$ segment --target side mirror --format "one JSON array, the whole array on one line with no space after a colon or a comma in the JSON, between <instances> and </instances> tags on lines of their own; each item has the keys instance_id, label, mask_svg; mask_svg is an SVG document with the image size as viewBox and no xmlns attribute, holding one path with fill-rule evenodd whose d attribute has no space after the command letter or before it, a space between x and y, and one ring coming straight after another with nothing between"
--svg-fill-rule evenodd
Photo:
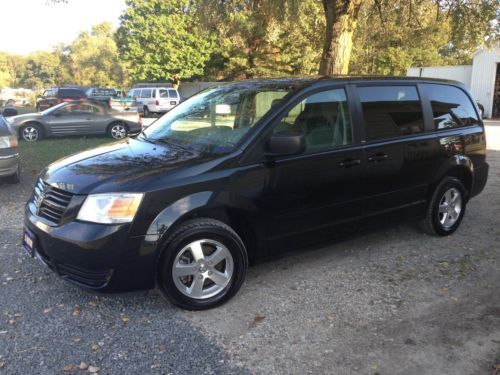
<instances>
[{"instance_id":1,"label":"side mirror","mask_svg":"<svg viewBox=\"0 0 500 375\"><path fill-rule=\"evenodd\" d=\"M266 156L294 155L302 153L305 149L305 139L304 135L301 131L293 130L288 130L279 132L272 135L268 142Z\"/></svg>"}]
</instances>

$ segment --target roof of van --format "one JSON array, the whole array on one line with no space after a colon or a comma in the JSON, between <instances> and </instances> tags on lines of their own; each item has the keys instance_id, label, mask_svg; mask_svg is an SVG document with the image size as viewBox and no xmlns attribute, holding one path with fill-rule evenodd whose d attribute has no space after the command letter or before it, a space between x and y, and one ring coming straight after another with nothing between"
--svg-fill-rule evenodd
<instances>
[{"instance_id":1,"label":"roof of van","mask_svg":"<svg viewBox=\"0 0 500 375\"><path fill-rule=\"evenodd\" d=\"M385 81L426 82L449 83L447 84L463 85L461 82L449 80L432 78L421 77L391 76L353 75L336 75L334 76L323 76L295 77L273 78L253 79L230 82L220 82L220 85L233 84L289 84L298 86L316 83L317 82L342 82Z\"/></svg>"}]
</instances>

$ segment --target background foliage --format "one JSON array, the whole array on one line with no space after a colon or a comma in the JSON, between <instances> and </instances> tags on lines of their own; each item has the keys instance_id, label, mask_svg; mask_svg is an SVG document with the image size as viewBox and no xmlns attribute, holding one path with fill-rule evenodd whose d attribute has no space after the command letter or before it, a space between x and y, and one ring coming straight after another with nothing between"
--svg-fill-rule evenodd
<instances>
[{"instance_id":1,"label":"background foliage","mask_svg":"<svg viewBox=\"0 0 500 375\"><path fill-rule=\"evenodd\" d=\"M126 87L132 82L148 81L213 80L230 80L246 78L317 74L325 39L325 24L324 3L334 0L128 0L118 30L113 30L109 23L94 25L90 31L81 33L71 44L58 46L51 51L40 51L24 57L0 52L0 86L40 88L65 84ZM500 30L500 0L368 0L363 3L357 19L349 68L349 74L383 74L404 75L410 66L446 65L470 63L471 54L478 48L497 44Z\"/></svg>"}]
</instances>

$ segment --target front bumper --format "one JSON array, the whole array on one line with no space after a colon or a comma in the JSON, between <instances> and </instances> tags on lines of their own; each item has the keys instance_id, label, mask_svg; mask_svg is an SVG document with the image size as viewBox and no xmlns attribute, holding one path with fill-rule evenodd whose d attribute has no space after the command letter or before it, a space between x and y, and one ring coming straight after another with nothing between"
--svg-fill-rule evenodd
<instances>
[{"instance_id":1,"label":"front bumper","mask_svg":"<svg viewBox=\"0 0 500 375\"><path fill-rule=\"evenodd\" d=\"M65 280L83 288L106 293L126 292L149 289L155 287L156 273L156 247L143 245L144 236L128 237L130 224L112 225L106 225L74 221L58 226L52 226L32 213L29 203L25 211L25 227L36 236L35 245L35 255L52 270Z\"/></svg>"},{"instance_id":2,"label":"front bumper","mask_svg":"<svg viewBox=\"0 0 500 375\"><path fill-rule=\"evenodd\" d=\"M0 156L0 177L9 176L14 175L17 171L19 160L19 155L17 152L16 154L4 156Z\"/></svg>"}]
</instances>

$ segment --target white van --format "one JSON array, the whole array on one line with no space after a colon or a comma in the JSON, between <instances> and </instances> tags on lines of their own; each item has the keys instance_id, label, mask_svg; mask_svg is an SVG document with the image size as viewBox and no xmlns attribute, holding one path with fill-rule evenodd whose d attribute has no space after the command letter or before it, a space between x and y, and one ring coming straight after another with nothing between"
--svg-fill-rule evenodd
<instances>
[{"instance_id":1,"label":"white van","mask_svg":"<svg viewBox=\"0 0 500 375\"><path fill-rule=\"evenodd\" d=\"M177 90L178 89L162 87L150 87L148 88L134 88L128 92L128 96L135 98L138 103L138 110L143 111L144 117L149 117L153 113L166 113L180 102L180 96Z\"/></svg>"}]
</instances>

